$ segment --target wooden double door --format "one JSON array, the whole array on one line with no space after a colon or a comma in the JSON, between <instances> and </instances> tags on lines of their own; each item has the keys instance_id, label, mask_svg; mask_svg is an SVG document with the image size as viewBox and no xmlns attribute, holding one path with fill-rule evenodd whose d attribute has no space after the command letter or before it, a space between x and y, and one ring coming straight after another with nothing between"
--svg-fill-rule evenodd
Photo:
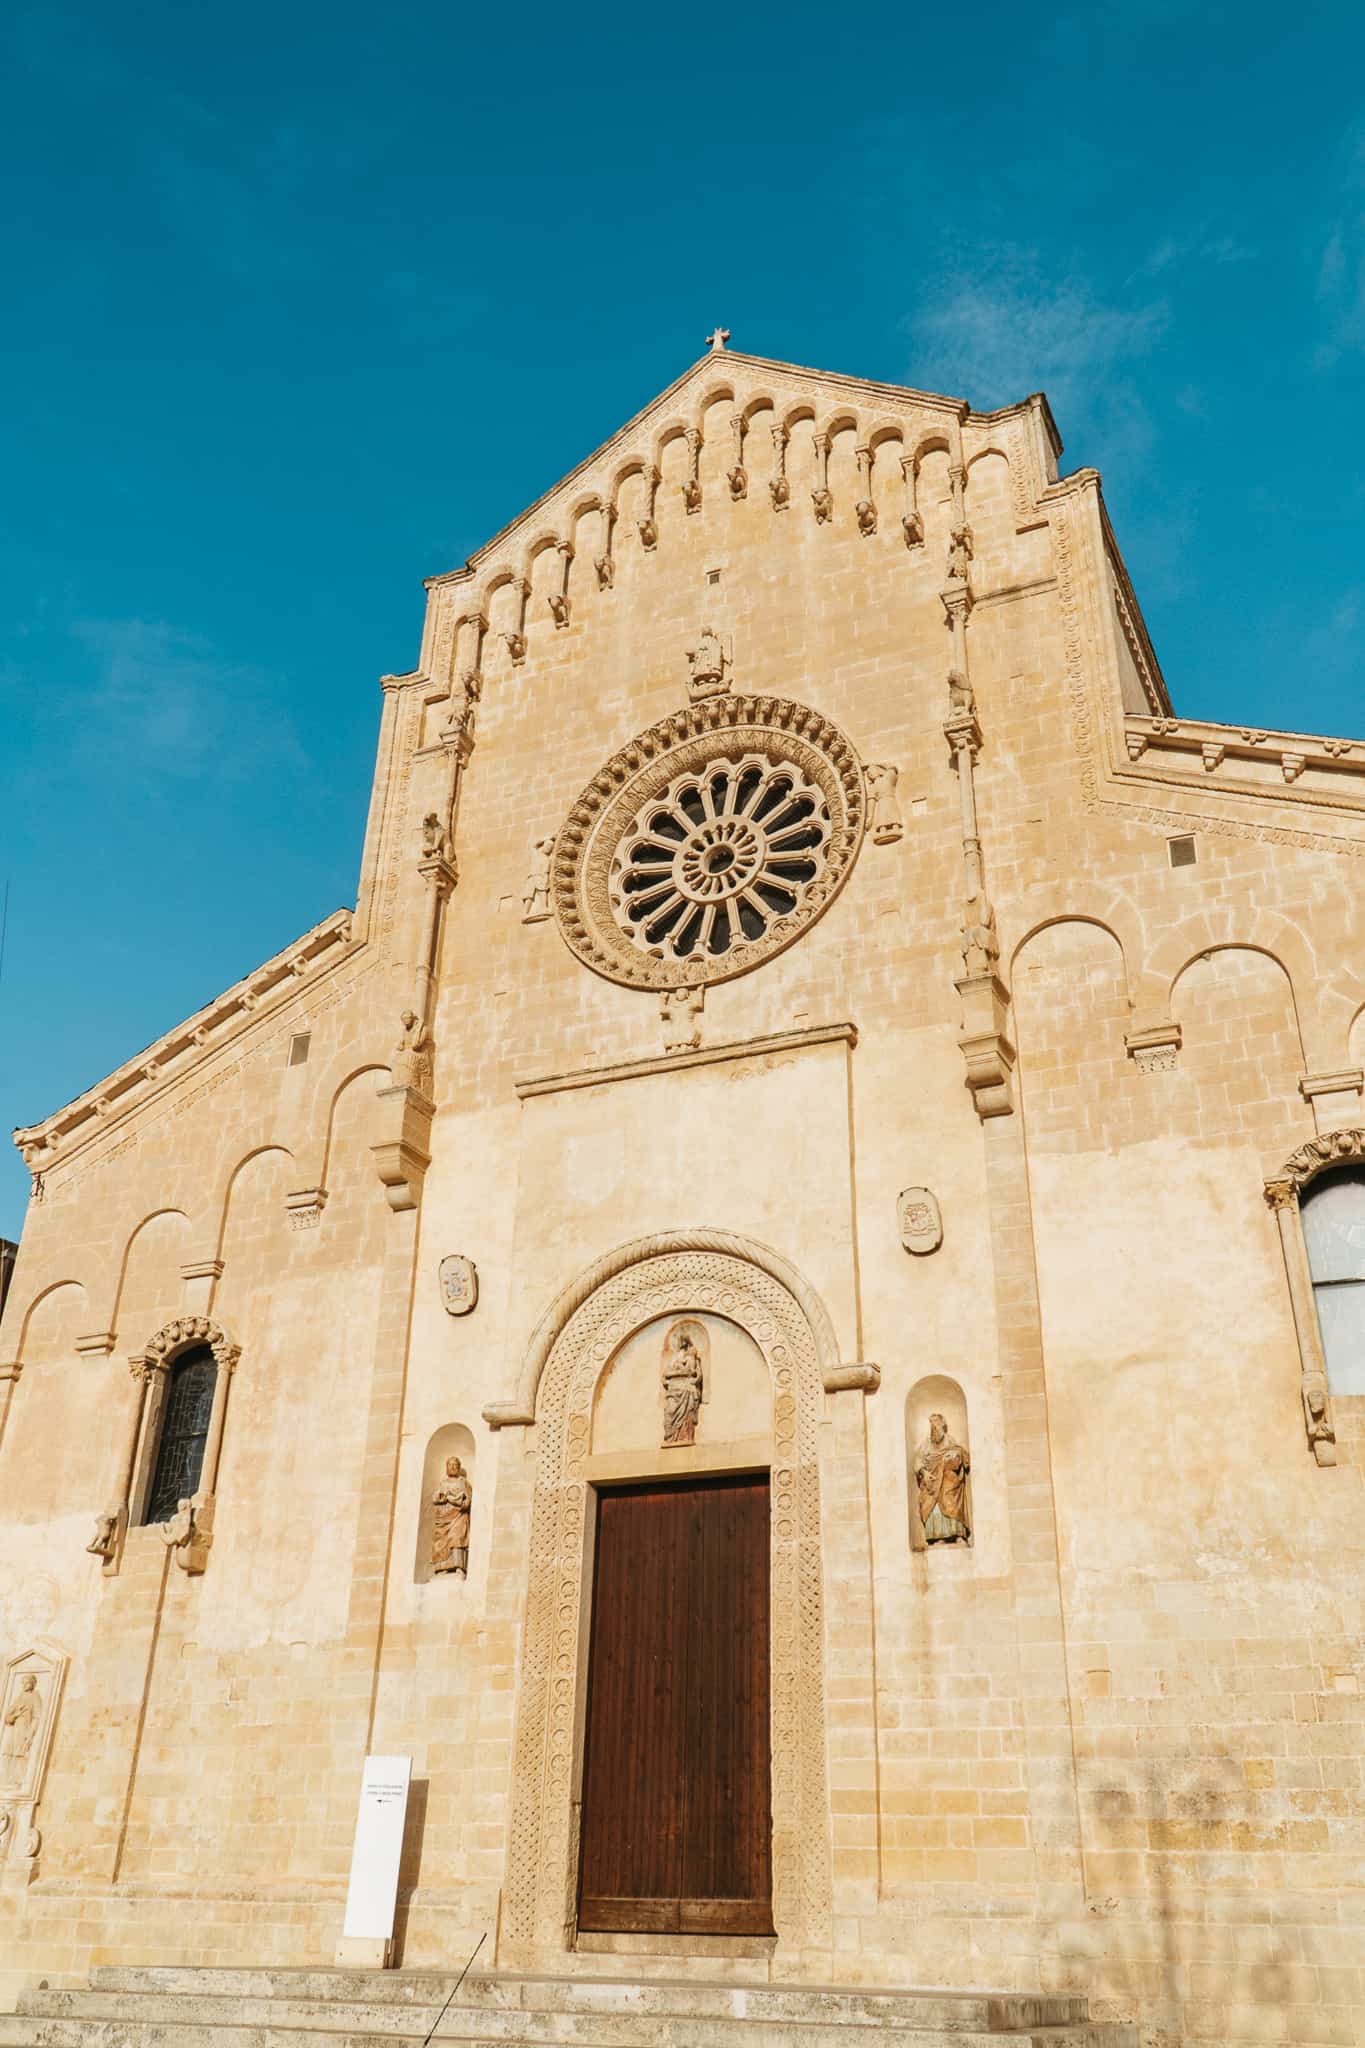
<instances>
[{"instance_id":1,"label":"wooden double door","mask_svg":"<svg viewBox=\"0 0 1365 2048\"><path fill-rule=\"evenodd\" d=\"M769 1489L767 1475L743 1474L680 1484L656 1482L599 1490L585 1743L578 1924L582 1931L747 1934L772 1933L769 1651Z\"/></svg>"}]
</instances>

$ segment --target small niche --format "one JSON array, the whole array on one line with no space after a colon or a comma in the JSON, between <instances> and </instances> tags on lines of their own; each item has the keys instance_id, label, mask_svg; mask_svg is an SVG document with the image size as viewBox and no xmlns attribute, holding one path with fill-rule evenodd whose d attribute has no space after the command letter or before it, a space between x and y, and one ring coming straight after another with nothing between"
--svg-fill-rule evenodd
<instances>
[{"instance_id":1,"label":"small niche","mask_svg":"<svg viewBox=\"0 0 1365 2048\"><path fill-rule=\"evenodd\" d=\"M413 1583L424 1584L436 1579L456 1584L462 1583L457 1573L434 1572L432 1561L432 1541L436 1515L434 1495L446 1479L446 1467L448 1459L459 1458L472 1493L470 1534L471 1548L479 1510L474 1472L475 1441L470 1429L458 1423L448 1423L437 1429L430 1439L423 1459L421 1504L418 1521Z\"/></svg>"},{"instance_id":2,"label":"small niche","mask_svg":"<svg viewBox=\"0 0 1365 2048\"><path fill-rule=\"evenodd\" d=\"M905 1417L910 1549L935 1552L972 1546L974 1521L970 1473L970 1444L966 1398L958 1381L937 1373L920 1379L907 1398Z\"/></svg>"},{"instance_id":3,"label":"small niche","mask_svg":"<svg viewBox=\"0 0 1365 2048\"><path fill-rule=\"evenodd\" d=\"M1197 864L1197 850L1194 836L1183 835L1171 838L1167 842L1169 863L1172 868L1179 868Z\"/></svg>"},{"instance_id":4,"label":"small niche","mask_svg":"<svg viewBox=\"0 0 1365 2048\"><path fill-rule=\"evenodd\" d=\"M288 1065L292 1069L308 1062L311 1044L311 1033L306 1031L292 1035L289 1046Z\"/></svg>"}]
</instances>

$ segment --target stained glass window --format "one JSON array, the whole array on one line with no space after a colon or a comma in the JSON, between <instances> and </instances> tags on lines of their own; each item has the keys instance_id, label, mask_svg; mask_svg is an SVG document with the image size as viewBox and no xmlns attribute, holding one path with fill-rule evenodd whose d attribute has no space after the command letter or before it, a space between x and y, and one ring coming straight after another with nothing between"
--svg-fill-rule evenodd
<instances>
[{"instance_id":1,"label":"stained glass window","mask_svg":"<svg viewBox=\"0 0 1365 2048\"><path fill-rule=\"evenodd\" d=\"M199 1486L216 1385L217 1367L211 1349L205 1345L183 1353L173 1362L164 1400L156 1460L144 1518L145 1523L165 1522L176 1513L181 1499L192 1497Z\"/></svg>"}]
</instances>

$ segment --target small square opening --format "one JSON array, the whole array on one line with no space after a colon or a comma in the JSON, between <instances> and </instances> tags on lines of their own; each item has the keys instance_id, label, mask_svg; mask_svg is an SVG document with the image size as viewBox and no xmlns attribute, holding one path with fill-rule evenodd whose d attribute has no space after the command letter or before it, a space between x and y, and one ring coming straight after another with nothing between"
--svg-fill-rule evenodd
<instances>
[{"instance_id":1,"label":"small square opening","mask_svg":"<svg viewBox=\"0 0 1365 2048\"><path fill-rule=\"evenodd\" d=\"M706 571L706 580L708 585L718 585L721 580L722 572L720 568L711 568Z\"/></svg>"},{"instance_id":2,"label":"small square opening","mask_svg":"<svg viewBox=\"0 0 1365 2048\"><path fill-rule=\"evenodd\" d=\"M1196 842L1193 836L1186 835L1172 838L1167 842L1169 862L1172 868L1179 868L1196 864L1197 858Z\"/></svg>"},{"instance_id":3,"label":"small square opening","mask_svg":"<svg viewBox=\"0 0 1365 2048\"><path fill-rule=\"evenodd\" d=\"M305 1032L293 1035L290 1042L288 1064L291 1068L304 1064L308 1061L311 1042L311 1033Z\"/></svg>"}]
</instances>

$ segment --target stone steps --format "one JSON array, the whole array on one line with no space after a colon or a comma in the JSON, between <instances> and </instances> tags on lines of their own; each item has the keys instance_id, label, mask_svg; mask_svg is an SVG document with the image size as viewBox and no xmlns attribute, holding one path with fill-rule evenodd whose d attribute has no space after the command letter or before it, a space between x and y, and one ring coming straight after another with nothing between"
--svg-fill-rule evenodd
<instances>
[{"instance_id":1,"label":"stone steps","mask_svg":"<svg viewBox=\"0 0 1365 2048\"><path fill-rule=\"evenodd\" d=\"M14 2015L0 2015L0 2048L310 2048L419 2048L435 2025L432 2048L671 2048L914 2048L1136 2048L1136 2029L1091 2023L1083 1999L923 1990L861 1990L835 1986L733 1985L681 1979L547 1978L491 1973L467 1976L442 2019L442 2006L459 1981L455 1973L107 1968L96 1970L87 1989L40 1989L23 1994Z\"/></svg>"}]
</instances>

